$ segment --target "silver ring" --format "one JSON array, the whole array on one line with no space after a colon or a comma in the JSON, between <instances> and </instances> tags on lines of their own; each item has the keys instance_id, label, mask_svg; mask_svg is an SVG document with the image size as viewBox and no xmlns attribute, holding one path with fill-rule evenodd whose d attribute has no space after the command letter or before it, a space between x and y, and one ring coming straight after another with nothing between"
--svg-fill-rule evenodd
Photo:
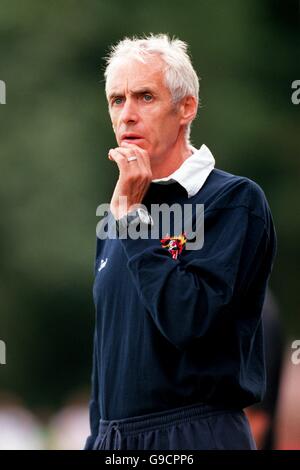
<instances>
[{"instance_id":1,"label":"silver ring","mask_svg":"<svg viewBox=\"0 0 300 470\"><path fill-rule=\"evenodd\" d=\"M127 158L128 163L129 162L137 160L137 156L131 156Z\"/></svg>"}]
</instances>

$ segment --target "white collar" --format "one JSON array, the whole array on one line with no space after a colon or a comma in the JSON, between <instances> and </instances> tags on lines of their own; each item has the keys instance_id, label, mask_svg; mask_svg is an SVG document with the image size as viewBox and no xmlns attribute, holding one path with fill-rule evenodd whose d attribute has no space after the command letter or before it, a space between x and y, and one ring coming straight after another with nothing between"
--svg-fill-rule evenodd
<instances>
[{"instance_id":1,"label":"white collar","mask_svg":"<svg viewBox=\"0 0 300 470\"><path fill-rule=\"evenodd\" d=\"M194 196L201 188L215 165L215 160L212 154L206 145L203 144L199 150L191 146L193 154L187 158L177 170L167 177L152 180L152 182L160 184L168 184L175 181L185 188L188 194L188 198Z\"/></svg>"}]
</instances>

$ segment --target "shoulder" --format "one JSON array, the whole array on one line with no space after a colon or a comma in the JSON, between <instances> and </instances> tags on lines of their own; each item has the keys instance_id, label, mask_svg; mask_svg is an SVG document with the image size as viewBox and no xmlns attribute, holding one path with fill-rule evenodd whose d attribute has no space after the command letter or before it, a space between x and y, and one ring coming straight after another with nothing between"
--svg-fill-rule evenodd
<instances>
[{"instance_id":1,"label":"shoulder","mask_svg":"<svg viewBox=\"0 0 300 470\"><path fill-rule=\"evenodd\" d=\"M206 190L208 194L209 206L207 209L228 209L241 208L243 207L253 214L265 219L269 208L266 196L259 184L247 177L233 174L216 168L211 173L206 182Z\"/></svg>"}]
</instances>

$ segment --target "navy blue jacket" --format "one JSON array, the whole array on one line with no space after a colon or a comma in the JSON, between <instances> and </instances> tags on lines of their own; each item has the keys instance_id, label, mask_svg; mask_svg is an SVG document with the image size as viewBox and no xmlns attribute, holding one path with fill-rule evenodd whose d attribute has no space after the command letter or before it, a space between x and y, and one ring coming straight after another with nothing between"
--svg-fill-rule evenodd
<instances>
[{"instance_id":1,"label":"navy blue jacket","mask_svg":"<svg viewBox=\"0 0 300 470\"><path fill-rule=\"evenodd\" d=\"M243 408L261 400L265 390L265 371L262 332L261 311L276 249L276 237L270 210L263 190L250 179L214 169L198 193L189 199L184 188L175 182L167 185L152 183L143 202L151 211L150 203L204 204L204 246L198 250L183 250L176 260L167 249L163 248L159 239L144 240L118 239L97 240L94 287L93 291L96 313L90 415L91 433L85 448L91 448L97 435L100 418L109 420L137 416L201 402Z\"/></svg>"}]
</instances>

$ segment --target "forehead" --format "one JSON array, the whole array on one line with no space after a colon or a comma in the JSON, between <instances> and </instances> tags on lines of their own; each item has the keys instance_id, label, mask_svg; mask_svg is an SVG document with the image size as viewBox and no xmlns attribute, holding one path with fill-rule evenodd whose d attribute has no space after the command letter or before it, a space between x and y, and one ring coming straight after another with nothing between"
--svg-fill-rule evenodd
<instances>
[{"instance_id":1,"label":"forehead","mask_svg":"<svg viewBox=\"0 0 300 470\"><path fill-rule=\"evenodd\" d=\"M144 63L136 59L128 57L118 61L114 64L112 64L110 72L107 78L106 88L107 96L118 93L130 92L140 89L147 89L159 92L169 92L165 84L164 75L164 71L165 63L158 57L150 58Z\"/></svg>"}]
</instances>

